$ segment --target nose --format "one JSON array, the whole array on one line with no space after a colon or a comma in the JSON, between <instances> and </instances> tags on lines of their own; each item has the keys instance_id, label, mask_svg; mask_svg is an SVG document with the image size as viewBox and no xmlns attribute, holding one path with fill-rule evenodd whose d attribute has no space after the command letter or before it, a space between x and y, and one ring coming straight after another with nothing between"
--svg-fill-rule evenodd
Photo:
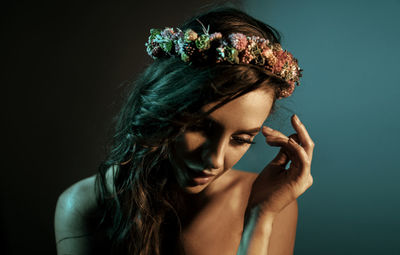
<instances>
[{"instance_id":1,"label":"nose","mask_svg":"<svg viewBox=\"0 0 400 255\"><path fill-rule=\"evenodd\" d=\"M209 142L205 144L205 147L203 151L203 162L205 163L205 167L209 169L223 169L224 166L225 154L226 145L223 138L214 138L213 141L209 141Z\"/></svg>"}]
</instances>

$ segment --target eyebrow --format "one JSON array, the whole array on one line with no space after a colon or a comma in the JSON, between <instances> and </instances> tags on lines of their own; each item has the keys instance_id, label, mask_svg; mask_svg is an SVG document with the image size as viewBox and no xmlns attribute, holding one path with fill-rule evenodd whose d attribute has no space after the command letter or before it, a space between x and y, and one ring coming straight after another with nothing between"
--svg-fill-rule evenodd
<instances>
[{"instance_id":1,"label":"eyebrow","mask_svg":"<svg viewBox=\"0 0 400 255\"><path fill-rule=\"evenodd\" d=\"M261 127L255 127L257 128L243 129L239 130L234 133L235 134L244 134L255 135L260 132ZM209 122L220 127L223 126L211 117L210 116L206 116L204 119Z\"/></svg>"}]
</instances>

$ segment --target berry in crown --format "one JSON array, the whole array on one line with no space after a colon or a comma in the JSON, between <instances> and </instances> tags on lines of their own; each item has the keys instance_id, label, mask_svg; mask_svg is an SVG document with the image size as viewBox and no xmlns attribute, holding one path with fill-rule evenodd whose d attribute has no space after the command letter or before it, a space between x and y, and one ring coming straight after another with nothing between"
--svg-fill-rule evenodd
<instances>
[{"instance_id":1,"label":"berry in crown","mask_svg":"<svg viewBox=\"0 0 400 255\"><path fill-rule=\"evenodd\" d=\"M283 49L279 43L272 44L269 40L256 36L247 36L241 33L230 33L225 41L220 32L209 34L207 29L203 26L203 34L199 34L191 29L184 31L178 28L152 29L150 31L150 35L146 44L147 52L153 59L175 56L188 63L206 61L211 61L215 63L248 64L253 64L261 66L268 70L275 75L286 81L290 86L286 89L279 92L278 99L290 96L294 90L295 84L300 85L299 79L303 70L298 66L298 62L291 53Z\"/></svg>"}]
</instances>

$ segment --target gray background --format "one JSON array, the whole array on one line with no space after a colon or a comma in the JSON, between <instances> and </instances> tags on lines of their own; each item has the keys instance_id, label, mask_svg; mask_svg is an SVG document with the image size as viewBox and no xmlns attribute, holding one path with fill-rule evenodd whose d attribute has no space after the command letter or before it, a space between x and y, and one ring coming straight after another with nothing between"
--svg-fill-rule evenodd
<instances>
[{"instance_id":1,"label":"gray background","mask_svg":"<svg viewBox=\"0 0 400 255\"><path fill-rule=\"evenodd\" d=\"M121 90L118 85L139 73L151 60L145 54L144 45L151 27L176 26L201 6L216 1L179 1L175 0L119 3L59 1L55 2L31 1L18 1L2 7L2 74L0 78L2 86L3 168L0 172L0 243L3 254L55 254L53 216L57 197L63 190L76 181L93 174L104 155L104 147L112 116L118 110ZM400 189L398 183L400 167L395 162L395 154L399 141L399 108L395 100L400 94L398 74L400 54L398 48L400 44L399 25L400 1L288 1L246 1L244 10L273 26L283 33L283 47L292 52L304 70L302 83L291 97L280 102L281 111L266 123L286 134L292 134L289 119L292 110L304 122L316 144L312 168L315 183L299 200L300 209L295 254L400 254L400 249L396 244L400 238L399 201ZM258 136L257 142L235 167L240 169L259 172L277 152Z\"/></svg>"}]
</instances>

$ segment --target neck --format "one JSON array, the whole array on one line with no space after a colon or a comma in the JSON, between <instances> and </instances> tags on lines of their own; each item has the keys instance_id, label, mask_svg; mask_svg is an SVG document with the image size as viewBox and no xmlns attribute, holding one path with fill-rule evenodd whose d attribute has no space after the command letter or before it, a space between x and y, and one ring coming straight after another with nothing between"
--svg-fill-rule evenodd
<instances>
[{"instance_id":1,"label":"neck","mask_svg":"<svg viewBox=\"0 0 400 255\"><path fill-rule=\"evenodd\" d=\"M207 187L199 192L195 193L191 193L179 186L179 185L175 180L169 183L170 185L170 189L174 194L174 206L177 212L183 226L192 221L192 220L198 213L202 211L201 209L205 207L212 200L213 196L210 191L211 187Z\"/></svg>"}]
</instances>

